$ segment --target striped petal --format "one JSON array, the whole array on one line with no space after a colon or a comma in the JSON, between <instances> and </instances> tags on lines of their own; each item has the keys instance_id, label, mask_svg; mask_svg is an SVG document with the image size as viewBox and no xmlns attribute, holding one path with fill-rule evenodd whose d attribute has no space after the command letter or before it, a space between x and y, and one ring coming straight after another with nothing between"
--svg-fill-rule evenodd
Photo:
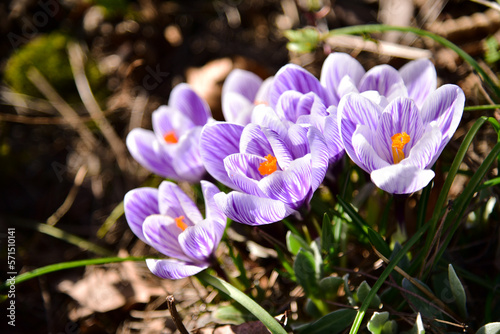
<instances>
[{"instance_id":1,"label":"striped petal","mask_svg":"<svg viewBox=\"0 0 500 334\"><path fill-rule=\"evenodd\" d=\"M202 215L193 201L177 184L167 181L163 181L159 187L158 197L160 213L170 217L173 219L182 216L186 217L184 221L188 226L192 226L203 219Z\"/></svg>"},{"instance_id":2,"label":"striped petal","mask_svg":"<svg viewBox=\"0 0 500 334\"><path fill-rule=\"evenodd\" d=\"M135 128L129 133L126 140L126 145L133 158L141 165L148 170L166 178L179 179L179 178L172 165L172 155L165 149L163 145L158 142L156 137L152 131L139 128Z\"/></svg>"},{"instance_id":3,"label":"striped petal","mask_svg":"<svg viewBox=\"0 0 500 334\"><path fill-rule=\"evenodd\" d=\"M267 224L279 221L295 212L290 206L280 201L267 198L263 198L239 192L233 191L228 194L220 193L215 196L215 200L220 208L227 217L235 221L249 225L260 225Z\"/></svg>"},{"instance_id":4,"label":"striped petal","mask_svg":"<svg viewBox=\"0 0 500 334\"><path fill-rule=\"evenodd\" d=\"M178 238L182 231L176 224L173 218L162 215L152 215L147 217L143 225L143 231L148 244L163 254L176 259L191 262L191 258L185 255L179 243Z\"/></svg>"},{"instance_id":5,"label":"striped petal","mask_svg":"<svg viewBox=\"0 0 500 334\"><path fill-rule=\"evenodd\" d=\"M429 94L436 90L437 84L437 76L435 68L431 61L427 59L419 59L410 62L400 68L399 72L403 80L408 92L408 96L414 100L419 107L421 107Z\"/></svg>"},{"instance_id":6,"label":"striped petal","mask_svg":"<svg viewBox=\"0 0 500 334\"><path fill-rule=\"evenodd\" d=\"M202 126L206 124L209 118L211 118L211 112L207 103L186 83L182 83L175 86L170 95L168 105L175 109L179 110L183 114L192 121L195 125Z\"/></svg>"},{"instance_id":7,"label":"striped petal","mask_svg":"<svg viewBox=\"0 0 500 334\"><path fill-rule=\"evenodd\" d=\"M389 193L398 194L410 194L424 188L434 177L434 172L429 169L421 169L417 167L400 163L401 164L392 165L376 170L371 173L371 180L376 186Z\"/></svg>"},{"instance_id":8,"label":"striped petal","mask_svg":"<svg viewBox=\"0 0 500 334\"><path fill-rule=\"evenodd\" d=\"M331 103L336 106L339 104L340 98L344 95L339 93L339 85L344 77L348 76L356 87L365 73L365 71L359 62L351 56L345 53L337 52L329 55L324 62L322 67L320 80L323 86L325 87L332 97Z\"/></svg>"},{"instance_id":9,"label":"striped petal","mask_svg":"<svg viewBox=\"0 0 500 334\"><path fill-rule=\"evenodd\" d=\"M124 198L124 206L125 216L128 224L133 233L144 242L147 242L143 232L143 223L148 216L160 213L158 202L158 190L154 188L144 187L131 190L132 191L127 192Z\"/></svg>"},{"instance_id":10,"label":"striped petal","mask_svg":"<svg viewBox=\"0 0 500 334\"><path fill-rule=\"evenodd\" d=\"M146 259L146 263L150 271L155 275L162 278L167 279L179 279L195 275L208 267L208 264L198 265L188 264L181 262L169 259L162 260L152 259Z\"/></svg>"},{"instance_id":11,"label":"striped petal","mask_svg":"<svg viewBox=\"0 0 500 334\"><path fill-rule=\"evenodd\" d=\"M398 71L389 65L383 64L385 65L379 65L374 67L363 76L358 87L360 92L373 90L378 92L390 101L391 101L397 97L407 97L408 95L406 87L402 78Z\"/></svg>"},{"instance_id":12,"label":"striped petal","mask_svg":"<svg viewBox=\"0 0 500 334\"><path fill-rule=\"evenodd\" d=\"M215 122L205 125L203 128L200 139L200 153L202 161L207 171L216 179L227 186L233 188L235 187L226 172L223 161L229 154L240 153L239 144L243 129L243 126L235 124L220 122Z\"/></svg>"},{"instance_id":13,"label":"striped petal","mask_svg":"<svg viewBox=\"0 0 500 334\"><path fill-rule=\"evenodd\" d=\"M175 151L176 153L173 162L173 166L180 179L192 183L196 183L200 181L204 175L206 171L202 161L199 149L199 145L202 127L198 126L198 127L193 128L186 133L180 138Z\"/></svg>"}]
</instances>

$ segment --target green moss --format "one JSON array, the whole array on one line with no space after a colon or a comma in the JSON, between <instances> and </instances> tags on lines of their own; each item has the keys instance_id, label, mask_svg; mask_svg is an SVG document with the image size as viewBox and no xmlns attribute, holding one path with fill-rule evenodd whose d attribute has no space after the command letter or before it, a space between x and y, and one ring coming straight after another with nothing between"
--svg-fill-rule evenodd
<instances>
[{"instance_id":1,"label":"green moss","mask_svg":"<svg viewBox=\"0 0 500 334\"><path fill-rule=\"evenodd\" d=\"M16 91L20 93L42 98L42 96L38 89L31 83L26 74L31 67L36 67L51 84L61 96L70 102L78 100L78 93L76 88L67 53L67 44L71 41L71 37L60 32L54 32L47 35L43 35L36 38L12 54L6 65L5 72L4 81ZM90 85L94 92L99 92L98 97L103 97L105 79L98 69L95 62L89 59L86 64L86 72Z\"/></svg>"}]
</instances>

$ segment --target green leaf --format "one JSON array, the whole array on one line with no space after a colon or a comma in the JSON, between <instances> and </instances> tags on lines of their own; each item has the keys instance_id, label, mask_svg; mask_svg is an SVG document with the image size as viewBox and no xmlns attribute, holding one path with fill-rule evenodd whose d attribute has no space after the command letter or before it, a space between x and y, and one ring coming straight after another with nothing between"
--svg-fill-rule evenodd
<instances>
[{"instance_id":1,"label":"green leaf","mask_svg":"<svg viewBox=\"0 0 500 334\"><path fill-rule=\"evenodd\" d=\"M324 295L324 299L330 300L336 298L340 286L344 284L344 280L340 277L329 276L331 277L326 277L320 280L319 283L319 287L322 292Z\"/></svg>"},{"instance_id":2,"label":"green leaf","mask_svg":"<svg viewBox=\"0 0 500 334\"><path fill-rule=\"evenodd\" d=\"M296 255L303 246L303 244L307 245L303 239L302 240L302 244L300 240L299 242L299 237L295 235L290 231L288 231L286 235L286 242L287 248L290 253L294 255Z\"/></svg>"},{"instance_id":3,"label":"green leaf","mask_svg":"<svg viewBox=\"0 0 500 334\"><path fill-rule=\"evenodd\" d=\"M310 252L302 248L301 248L297 254L293 267L297 281L303 288L307 296L312 296L317 297L320 295L319 282L320 275L317 271L317 264L316 266L314 255Z\"/></svg>"},{"instance_id":4,"label":"green leaf","mask_svg":"<svg viewBox=\"0 0 500 334\"><path fill-rule=\"evenodd\" d=\"M226 294L244 307L257 318L269 329L272 334L286 334L286 332L280 324L265 310L258 304L250 298L247 295L230 284L220 279L209 274L205 271L195 275L201 280L209 284Z\"/></svg>"},{"instance_id":5,"label":"green leaf","mask_svg":"<svg viewBox=\"0 0 500 334\"><path fill-rule=\"evenodd\" d=\"M420 313L418 313L415 324L414 325L411 330L401 333L403 334L425 334L425 330Z\"/></svg>"},{"instance_id":6,"label":"green leaf","mask_svg":"<svg viewBox=\"0 0 500 334\"><path fill-rule=\"evenodd\" d=\"M355 317L357 312L352 309L341 309L330 313L310 324L303 325L297 328L296 329L298 333L309 334L333 334L340 333L343 331L351 324Z\"/></svg>"},{"instance_id":7,"label":"green leaf","mask_svg":"<svg viewBox=\"0 0 500 334\"><path fill-rule=\"evenodd\" d=\"M363 303L366 298L368 295L371 289L370 285L365 281L363 281L359 286L356 291L358 299L360 303ZM371 301L369 305L370 308L376 308L376 309L380 308L381 301L379 296L375 295Z\"/></svg>"},{"instance_id":8,"label":"green leaf","mask_svg":"<svg viewBox=\"0 0 500 334\"><path fill-rule=\"evenodd\" d=\"M328 213L325 213L323 218L321 236L321 245L322 251L329 255L333 254L335 250L334 248L335 242L333 227L333 225L330 219L327 214Z\"/></svg>"},{"instance_id":9,"label":"green leaf","mask_svg":"<svg viewBox=\"0 0 500 334\"><path fill-rule=\"evenodd\" d=\"M477 334L496 334L500 333L500 322L495 322L487 324L479 329L476 333Z\"/></svg>"},{"instance_id":10,"label":"green leaf","mask_svg":"<svg viewBox=\"0 0 500 334\"><path fill-rule=\"evenodd\" d=\"M412 284L408 279L404 278L402 282L402 287L410 292L410 293L405 294L411 306L414 311L419 312L425 317L431 318L442 319L443 317L442 312L433 305L421 291ZM419 281L416 278L415 281L418 281L423 287L432 292L424 283ZM417 297L416 295L420 296L421 298Z\"/></svg>"},{"instance_id":11,"label":"green leaf","mask_svg":"<svg viewBox=\"0 0 500 334\"><path fill-rule=\"evenodd\" d=\"M224 306L219 306L211 315L219 322L223 324L231 324L238 325L255 319L249 313L244 311L241 307L238 307L234 305L226 305Z\"/></svg>"},{"instance_id":12,"label":"green leaf","mask_svg":"<svg viewBox=\"0 0 500 334\"><path fill-rule=\"evenodd\" d=\"M390 320L385 323L382 330L382 334L396 334L397 332L397 325L396 321L392 320Z\"/></svg>"},{"instance_id":13,"label":"green leaf","mask_svg":"<svg viewBox=\"0 0 500 334\"><path fill-rule=\"evenodd\" d=\"M453 295L455 299L455 303L457 306L461 316L464 318L467 318L466 300L466 296L464 288L453 267L450 263L449 265L448 270L448 276L451 289Z\"/></svg>"},{"instance_id":14,"label":"green leaf","mask_svg":"<svg viewBox=\"0 0 500 334\"><path fill-rule=\"evenodd\" d=\"M387 312L377 313L379 312L374 312L374 313L368 322L367 327L371 334L381 334L383 330L384 324L388 321L389 317L389 313Z\"/></svg>"}]
</instances>

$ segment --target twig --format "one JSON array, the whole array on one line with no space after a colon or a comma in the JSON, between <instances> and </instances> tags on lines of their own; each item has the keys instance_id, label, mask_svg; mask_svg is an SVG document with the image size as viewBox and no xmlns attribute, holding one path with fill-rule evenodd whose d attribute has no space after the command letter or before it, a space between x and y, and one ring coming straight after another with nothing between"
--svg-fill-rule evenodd
<instances>
[{"instance_id":1,"label":"twig","mask_svg":"<svg viewBox=\"0 0 500 334\"><path fill-rule=\"evenodd\" d=\"M175 299L173 295L169 295L166 299L167 300L168 308L170 312L172 318L177 328L181 333L182 334L190 334L185 327L180 316L177 311L175 304Z\"/></svg>"},{"instance_id":2,"label":"twig","mask_svg":"<svg viewBox=\"0 0 500 334\"><path fill-rule=\"evenodd\" d=\"M123 142L105 117L92 92L87 78L85 73L83 57L83 52L77 43L72 43L68 45L68 50L69 60L77 89L84 105L109 144L111 149L116 157L119 168L125 172L127 169L127 158L126 154L127 150Z\"/></svg>"},{"instance_id":3,"label":"twig","mask_svg":"<svg viewBox=\"0 0 500 334\"><path fill-rule=\"evenodd\" d=\"M471 0L469 1L474 2L480 4L481 4L490 8L494 9L498 11L500 11L500 5L497 3L492 1L480 0Z\"/></svg>"},{"instance_id":4,"label":"twig","mask_svg":"<svg viewBox=\"0 0 500 334\"><path fill-rule=\"evenodd\" d=\"M90 152L92 152L97 145L97 141L89 129L83 123L76 112L55 90L39 71L34 66L28 70L27 75L29 79L37 88L49 101L60 114L65 118L67 122L80 136Z\"/></svg>"},{"instance_id":5,"label":"twig","mask_svg":"<svg viewBox=\"0 0 500 334\"><path fill-rule=\"evenodd\" d=\"M141 89L137 95L132 106L130 118L129 123L129 127L128 131L130 132L133 128L141 127L142 119L144 114L144 110L149 98L147 93L145 90Z\"/></svg>"},{"instance_id":6,"label":"twig","mask_svg":"<svg viewBox=\"0 0 500 334\"><path fill-rule=\"evenodd\" d=\"M72 205L75 199L81 185L88 171L87 166L83 164L80 168L75 176L73 185L68 194L65 200L61 206L47 219L47 224L53 226L54 226L69 209Z\"/></svg>"},{"instance_id":7,"label":"twig","mask_svg":"<svg viewBox=\"0 0 500 334\"><path fill-rule=\"evenodd\" d=\"M327 38L325 42L326 43L333 48L339 47L357 50L367 51L388 56L408 59L431 58L432 56L431 51L423 49L401 45L384 41L377 41L376 43L372 41L368 41L358 36L345 36L335 35L335 36Z\"/></svg>"}]
</instances>

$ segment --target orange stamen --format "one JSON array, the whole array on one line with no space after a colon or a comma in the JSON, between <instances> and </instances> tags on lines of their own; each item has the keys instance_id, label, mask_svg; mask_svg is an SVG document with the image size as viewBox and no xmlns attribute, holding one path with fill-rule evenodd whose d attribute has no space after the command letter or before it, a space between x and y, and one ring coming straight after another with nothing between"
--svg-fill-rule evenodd
<instances>
[{"instance_id":1,"label":"orange stamen","mask_svg":"<svg viewBox=\"0 0 500 334\"><path fill-rule=\"evenodd\" d=\"M174 144L178 142L178 139L174 131L173 130L168 132L164 135L164 139L167 143L171 144Z\"/></svg>"},{"instance_id":2,"label":"orange stamen","mask_svg":"<svg viewBox=\"0 0 500 334\"><path fill-rule=\"evenodd\" d=\"M276 171L277 169L277 160L275 157L270 154L269 154L265 157L266 161L262 162L259 167L258 169L261 175L269 175Z\"/></svg>"},{"instance_id":3,"label":"orange stamen","mask_svg":"<svg viewBox=\"0 0 500 334\"><path fill-rule=\"evenodd\" d=\"M403 132L404 133L398 133L394 135L391 137L392 143L392 151L394 162L394 164L397 164L405 158L405 155L403 151L404 146L409 142L411 138L410 137L407 133Z\"/></svg>"},{"instance_id":4,"label":"orange stamen","mask_svg":"<svg viewBox=\"0 0 500 334\"><path fill-rule=\"evenodd\" d=\"M179 228L183 231L188 227L186 223L185 224L183 220L186 218L184 216L180 216L174 219L178 228Z\"/></svg>"}]
</instances>

